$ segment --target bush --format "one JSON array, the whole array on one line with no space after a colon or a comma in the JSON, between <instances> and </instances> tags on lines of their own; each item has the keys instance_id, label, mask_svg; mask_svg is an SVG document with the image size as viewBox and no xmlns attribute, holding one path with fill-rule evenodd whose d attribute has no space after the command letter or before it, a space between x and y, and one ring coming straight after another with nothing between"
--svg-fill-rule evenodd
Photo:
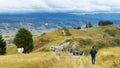
<instances>
[{"instance_id":1,"label":"bush","mask_svg":"<svg viewBox=\"0 0 120 68\"><path fill-rule=\"evenodd\" d=\"M43 36L47 33L42 33L41 36Z\"/></svg>"},{"instance_id":2,"label":"bush","mask_svg":"<svg viewBox=\"0 0 120 68\"><path fill-rule=\"evenodd\" d=\"M71 34L68 29L64 27L65 28L59 29L55 32L57 32L57 35L62 36L71 36ZM63 31L64 31L64 32L63 33Z\"/></svg>"},{"instance_id":3,"label":"bush","mask_svg":"<svg viewBox=\"0 0 120 68\"><path fill-rule=\"evenodd\" d=\"M75 27L72 29L81 29L81 27Z\"/></svg>"},{"instance_id":4,"label":"bush","mask_svg":"<svg viewBox=\"0 0 120 68\"><path fill-rule=\"evenodd\" d=\"M90 23L92 22L88 22L86 25L86 28L90 28L94 26Z\"/></svg>"},{"instance_id":5,"label":"bush","mask_svg":"<svg viewBox=\"0 0 120 68\"><path fill-rule=\"evenodd\" d=\"M50 40L44 38L40 38L40 42L49 42Z\"/></svg>"},{"instance_id":6,"label":"bush","mask_svg":"<svg viewBox=\"0 0 120 68\"><path fill-rule=\"evenodd\" d=\"M95 45L97 49L103 48L106 47L112 47L120 45L120 39L108 39L110 40L105 40L96 42L96 44Z\"/></svg>"},{"instance_id":7,"label":"bush","mask_svg":"<svg viewBox=\"0 0 120 68\"><path fill-rule=\"evenodd\" d=\"M79 42L81 45L91 45L93 43L91 39L80 39Z\"/></svg>"},{"instance_id":8,"label":"bush","mask_svg":"<svg viewBox=\"0 0 120 68\"><path fill-rule=\"evenodd\" d=\"M112 25L114 23L108 20L100 20L98 24L100 26Z\"/></svg>"},{"instance_id":9,"label":"bush","mask_svg":"<svg viewBox=\"0 0 120 68\"><path fill-rule=\"evenodd\" d=\"M71 36L71 34L68 29L64 27L62 30L64 30L65 34L65 36ZM63 36L64 36L64 35L63 34Z\"/></svg>"},{"instance_id":10,"label":"bush","mask_svg":"<svg viewBox=\"0 0 120 68\"><path fill-rule=\"evenodd\" d=\"M71 33L69 31L65 31L65 36L71 36Z\"/></svg>"},{"instance_id":11,"label":"bush","mask_svg":"<svg viewBox=\"0 0 120 68\"><path fill-rule=\"evenodd\" d=\"M114 39L113 41L118 45L120 45L120 39Z\"/></svg>"},{"instance_id":12,"label":"bush","mask_svg":"<svg viewBox=\"0 0 120 68\"><path fill-rule=\"evenodd\" d=\"M109 29L103 31L111 36L115 36L116 32L112 30L107 30Z\"/></svg>"},{"instance_id":13,"label":"bush","mask_svg":"<svg viewBox=\"0 0 120 68\"><path fill-rule=\"evenodd\" d=\"M90 53L90 49L86 49L85 51L84 49L84 55L89 55Z\"/></svg>"},{"instance_id":14,"label":"bush","mask_svg":"<svg viewBox=\"0 0 120 68\"><path fill-rule=\"evenodd\" d=\"M114 42L113 38L112 40L107 40L106 43L107 41L107 46L117 46L117 44L118 43Z\"/></svg>"},{"instance_id":15,"label":"bush","mask_svg":"<svg viewBox=\"0 0 120 68\"><path fill-rule=\"evenodd\" d=\"M77 27L76 29L81 29L81 27Z\"/></svg>"},{"instance_id":16,"label":"bush","mask_svg":"<svg viewBox=\"0 0 120 68\"><path fill-rule=\"evenodd\" d=\"M106 44L102 41L98 42L97 41L95 45L96 49L100 49L106 46Z\"/></svg>"}]
</instances>

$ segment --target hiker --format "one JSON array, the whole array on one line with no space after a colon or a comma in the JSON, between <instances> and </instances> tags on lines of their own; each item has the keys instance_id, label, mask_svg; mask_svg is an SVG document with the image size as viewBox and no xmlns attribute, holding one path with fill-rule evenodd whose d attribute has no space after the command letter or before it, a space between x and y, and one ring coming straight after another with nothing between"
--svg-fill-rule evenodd
<instances>
[{"instance_id":1,"label":"hiker","mask_svg":"<svg viewBox=\"0 0 120 68\"><path fill-rule=\"evenodd\" d=\"M84 51L83 49L80 53L80 56L84 55Z\"/></svg>"},{"instance_id":2,"label":"hiker","mask_svg":"<svg viewBox=\"0 0 120 68\"><path fill-rule=\"evenodd\" d=\"M70 53L73 53L73 49L70 49Z\"/></svg>"},{"instance_id":3,"label":"hiker","mask_svg":"<svg viewBox=\"0 0 120 68\"><path fill-rule=\"evenodd\" d=\"M75 50L72 51L73 55L77 55L76 54Z\"/></svg>"},{"instance_id":4,"label":"hiker","mask_svg":"<svg viewBox=\"0 0 120 68\"><path fill-rule=\"evenodd\" d=\"M69 48L68 48L68 49L69 54L71 49Z\"/></svg>"},{"instance_id":5,"label":"hiker","mask_svg":"<svg viewBox=\"0 0 120 68\"><path fill-rule=\"evenodd\" d=\"M90 51L92 62L92 64L95 64L97 51L96 50L94 47L94 45Z\"/></svg>"}]
</instances>

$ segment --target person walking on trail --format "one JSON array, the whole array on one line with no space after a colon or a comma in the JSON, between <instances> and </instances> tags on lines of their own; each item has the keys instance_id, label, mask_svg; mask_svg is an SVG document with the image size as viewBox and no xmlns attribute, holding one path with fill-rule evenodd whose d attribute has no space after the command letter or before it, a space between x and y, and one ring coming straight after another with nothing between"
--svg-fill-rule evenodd
<instances>
[{"instance_id":1,"label":"person walking on trail","mask_svg":"<svg viewBox=\"0 0 120 68\"><path fill-rule=\"evenodd\" d=\"M95 64L97 51L96 50L94 47L94 45L90 51L92 62L92 64Z\"/></svg>"}]
</instances>

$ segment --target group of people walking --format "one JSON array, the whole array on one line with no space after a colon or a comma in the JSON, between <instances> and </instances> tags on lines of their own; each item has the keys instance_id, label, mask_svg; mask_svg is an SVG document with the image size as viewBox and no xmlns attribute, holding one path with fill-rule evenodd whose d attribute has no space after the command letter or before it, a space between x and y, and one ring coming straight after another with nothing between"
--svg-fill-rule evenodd
<instances>
[{"instance_id":1,"label":"group of people walking","mask_svg":"<svg viewBox=\"0 0 120 68\"><path fill-rule=\"evenodd\" d=\"M90 51L91 56L91 60L92 64L95 64L96 60L96 57L97 51L93 45ZM79 52L73 49L68 49L68 52L73 54L74 55L78 55L82 56L84 54L84 50L83 50Z\"/></svg>"},{"instance_id":2,"label":"group of people walking","mask_svg":"<svg viewBox=\"0 0 120 68\"><path fill-rule=\"evenodd\" d=\"M90 51L91 56L91 60L92 64L95 64L96 60L96 57L97 51L93 45ZM84 55L84 50L82 50L79 52L73 49L68 49L68 52L74 55L80 55L80 56ZM53 50L54 51L56 51L58 49L54 47Z\"/></svg>"},{"instance_id":3,"label":"group of people walking","mask_svg":"<svg viewBox=\"0 0 120 68\"><path fill-rule=\"evenodd\" d=\"M68 52L73 54L74 55L78 55L82 56L84 53L84 51L83 50L79 52L73 49L68 49Z\"/></svg>"}]
</instances>

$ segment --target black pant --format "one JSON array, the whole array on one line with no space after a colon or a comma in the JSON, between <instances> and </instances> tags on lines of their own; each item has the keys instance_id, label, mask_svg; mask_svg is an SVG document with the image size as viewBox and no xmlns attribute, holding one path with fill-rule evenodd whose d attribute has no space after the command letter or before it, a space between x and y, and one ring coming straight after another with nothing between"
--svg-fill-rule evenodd
<instances>
[{"instance_id":1,"label":"black pant","mask_svg":"<svg viewBox=\"0 0 120 68\"><path fill-rule=\"evenodd\" d=\"M92 57L91 61L92 59L92 64L95 64L96 58L96 56L90 56Z\"/></svg>"}]
</instances>

